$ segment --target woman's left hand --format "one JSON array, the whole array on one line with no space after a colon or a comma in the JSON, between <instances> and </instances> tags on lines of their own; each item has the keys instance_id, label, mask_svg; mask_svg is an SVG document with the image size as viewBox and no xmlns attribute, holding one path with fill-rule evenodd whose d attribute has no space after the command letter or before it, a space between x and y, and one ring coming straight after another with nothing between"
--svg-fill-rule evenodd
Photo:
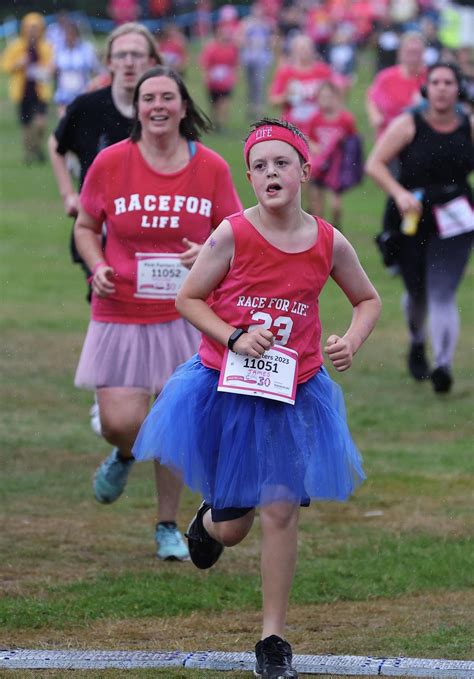
<instances>
[{"instance_id":1,"label":"woman's left hand","mask_svg":"<svg viewBox=\"0 0 474 679\"><path fill-rule=\"evenodd\" d=\"M351 367L353 356L353 351L351 343L346 338L335 335L331 335L327 340L324 350L338 372L344 371Z\"/></svg>"},{"instance_id":2,"label":"woman's left hand","mask_svg":"<svg viewBox=\"0 0 474 679\"><path fill-rule=\"evenodd\" d=\"M202 247L202 245L191 241L184 237L182 240L183 245L187 248L181 255L181 262L186 268L190 269L196 260L199 253Z\"/></svg>"}]
</instances>

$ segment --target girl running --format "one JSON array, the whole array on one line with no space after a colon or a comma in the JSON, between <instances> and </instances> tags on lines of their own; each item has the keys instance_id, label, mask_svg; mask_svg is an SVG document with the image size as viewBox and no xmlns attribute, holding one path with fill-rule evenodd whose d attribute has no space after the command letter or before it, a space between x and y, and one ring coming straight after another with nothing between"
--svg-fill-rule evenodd
<instances>
[{"instance_id":1,"label":"girl running","mask_svg":"<svg viewBox=\"0 0 474 679\"><path fill-rule=\"evenodd\" d=\"M217 561L225 546L237 545L248 534L259 506L262 532L261 567L263 586L263 632L256 646L255 676L295 678L291 647L283 638L289 594L296 562L299 506L308 505L311 498L345 500L364 479L360 457L346 425L342 393L322 365L318 296L330 275L339 285L353 306L353 318L344 336L331 334L324 348L337 371L345 371L378 320L381 304L377 293L364 272L350 243L328 223L301 210L301 186L309 180L311 171L307 140L297 128L284 121L265 119L255 124L245 144L246 174L257 196L257 205L226 218L208 239L178 296L177 309L203 333L199 353L174 373L143 425L132 451L137 460L156 458L178 472L189 486L205 496L186 534L191 558L198 568L207 569Z\"/></svg>"}]
</instances>

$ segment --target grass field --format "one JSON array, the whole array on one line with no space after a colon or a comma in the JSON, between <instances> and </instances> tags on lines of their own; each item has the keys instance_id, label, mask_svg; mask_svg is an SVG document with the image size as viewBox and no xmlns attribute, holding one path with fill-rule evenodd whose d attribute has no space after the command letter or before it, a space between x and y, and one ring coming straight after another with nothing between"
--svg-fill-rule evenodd
<instances>
[{"instance_id":1,"label":"grass field","mask_svg":"<svg viewBox=\"0 0 474 679\"><path fill-rule=\"evenodd\" d=\"M227 551L215 569L200 573L189 564L162 564L154 559L154 493L149 464L136 466L124 497L114 506L98 506L91 497L91 473L109 448L91 433L87 417L92 397L71 385L89 315L81 272L70 264L68 253L69 221L63 214L50 167L24 167L14 111L5 96L5 81L0 82L1 207L0 270L1 291L0 418L1 472L0 476L1 554L0 645L4 648L251 650L260 633L259 524L240 547ZM345 198L344 229L383 298L384 312L375 333L357 357L352 370L336 378L345 390L350 427L364 458L368 481L348 504L315 504L302 512L298 568L293 589L287 636L297 653L369 654L468 659L473 658L474 598L472 402L473 331L472 272L466 277L459 295L462 330L454 368L455 382L451 395L435 396L429 384L413 384L405 369L406 335L400 307L401 282L386 275L373 244L384 200L368 180ZM246 130L244 108L236 97L230 132L204 140L228 159L245 205L253 200L245 181L240 141ZM321 299L324 335L345 330L351 309L336 286L329 284ZM87 677L192 677L196 671L144 671L87 672ZM359 83L350 101L364 129L363 88L372 64L364 54ZM186 491L180 511L180 526L185 528L199 499ZM198 74L191 72L191 89L204 102ZM199 677L243 677L242 673L201 673ZM58 670L40 676L62 676Z\"/></svg>"}]
</instances>

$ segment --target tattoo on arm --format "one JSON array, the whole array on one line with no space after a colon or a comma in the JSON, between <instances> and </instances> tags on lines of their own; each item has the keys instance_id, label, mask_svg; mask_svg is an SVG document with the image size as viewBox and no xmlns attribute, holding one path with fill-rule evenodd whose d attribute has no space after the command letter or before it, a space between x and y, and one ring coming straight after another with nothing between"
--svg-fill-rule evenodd
<instances>
[{"instance_id":1,"label":"tattoo on arm","mask_svg":"<svg viewBox=\"0 0 474 679\"><path fill-rule=\"evenodd\" d=\"M211 249L215 247L217 243L217 241L212 237L211 237L209 242L209 246Z\"/></svg>"}]
</instances>

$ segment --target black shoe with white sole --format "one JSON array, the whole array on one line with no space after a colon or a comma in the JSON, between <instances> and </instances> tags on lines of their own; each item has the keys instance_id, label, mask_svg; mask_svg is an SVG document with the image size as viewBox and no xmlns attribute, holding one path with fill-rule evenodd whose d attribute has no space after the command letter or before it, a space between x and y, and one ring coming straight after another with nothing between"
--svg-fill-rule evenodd
<instances>
[{"instance_id":1,"label":"black shoe with white sole","mask_svg":"<svg viewBox=\"0 0 474 679\"><path fill-rule=\"evenodd\" d=\"M255 649L256 659L256 663L254 672L255 676L265 679L298 679L298 672L292 666L292 650L290 644L276 635L272 635L256 643Z\"/></svg>"}]
</instances>

